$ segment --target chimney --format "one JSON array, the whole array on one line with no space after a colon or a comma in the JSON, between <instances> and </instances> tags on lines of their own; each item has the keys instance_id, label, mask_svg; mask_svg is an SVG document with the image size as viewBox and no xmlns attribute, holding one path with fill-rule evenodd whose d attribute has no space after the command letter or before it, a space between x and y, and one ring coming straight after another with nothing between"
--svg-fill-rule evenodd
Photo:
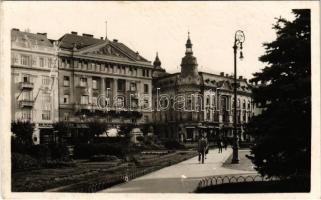
<instances>
[{"instance_id":1,"label":"chimney","mask_svg":"<svg viewBox=\"0 0 321 200\"><path fill-rule=\"evenodd\" d=\"M21 31L17 28L12 28L13 31Z\"/></svg>"},{"instance_id":2,"label":"chimney","mask_svg":"<svg viewBox=\"0 0 321 200\"><path fill-rule=\"evenodd\" d=\"M104 37L100 37L101 40L104 40Z\"/></svg>"},{"instance_id":3,"label":"chimney","mask_svg":"<svg viewBox=\"0 0 321 200\"><path fill-rule=\"evenodd\" d=\"M71 34L76 35L77 35L77 32L73 31L71 31Z\"/></svg>"},{"instance_id":4,"label":"chimney","mask_svg":"<svg viewBox=\"0 0 321 200\"><path fill-rule=\"evenodd\" d=\"M244 78L244 81L247 82L247 80L248 79Z\"/></svg>"},{"instance_id":5,"label":"chimney","mask_svg":"<svg viewBox=\"0 0 321 200\"><path fill-rule=\"evenodd\" d=\"M229 77L229 74L224 75L227 77Z\"/></svg>"},{"instance_id":6,"label":"chimney","mask_svg":"<svg viewBox=\"0 0 321 200\"><path fill-rule=\"evenodd\" d=\"M93 35L89 34L83 33L83 36L93 38Z\"/></svg>"},{"instance_id":7,"label":"chimney","mask_svg":"<svg viewBox=\"0 0 321 200\"><path fill-rule=\"evenodd\" d=\"M239 79L242 80L243 78L243 76L239 76Z\"/></svg>"},{"instance_id":8,"label":"chimney","mask_svg":"<svg viewBox=\"0 0 321 200\"><path fill-rule=\"evenodd\" d=\"M42 35L47 37L47 33L37 33L37 35Z\"/></svg>"},{"instance_id":9,"label":"chimney","mask_svg":"<svg viewBox=\"0 0 321 200\"><path fill-rule=\"evenodd\" d=\"M113 39L113 42L118 42L118 40L117 39Z\"/></svg>"},{"instance_id":10,"label":"chimney","mask_svg":"<svg viewBox=\"0 0 321 200\"><path fill-rule=\"evenodd\" d=\"M224 72L220 72L220 76L224 76Z\"/></svg>"}]
</instances>

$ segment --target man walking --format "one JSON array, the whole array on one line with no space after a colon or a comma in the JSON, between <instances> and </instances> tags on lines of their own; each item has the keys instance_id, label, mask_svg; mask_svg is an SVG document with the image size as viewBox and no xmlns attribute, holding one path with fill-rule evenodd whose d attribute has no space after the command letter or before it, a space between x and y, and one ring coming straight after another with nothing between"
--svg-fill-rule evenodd
<instances>
[{"instance_id":1,"label":"man walking","mask_svg":"<svg viewBox=\"0 0 321 200\"><path fill-rule=\"evenodd\" d=\"M221 136L218 140L218 146L219 152L217 153L222 153L223 143Z\"/></svg>"},{"instance_id":2,"label":"man walking","mask_svg":"<svg viewBox=\"0 0 321 200\"><path fill-rule=\"evenodd\" d=\"M207 141L204 136L201 136L198 142L198 151L199 155L198 159L200 164L202 162L203 165L204 163L204 158L206 149L208 144L207 145Z\"/></svg>"}]
</instances>

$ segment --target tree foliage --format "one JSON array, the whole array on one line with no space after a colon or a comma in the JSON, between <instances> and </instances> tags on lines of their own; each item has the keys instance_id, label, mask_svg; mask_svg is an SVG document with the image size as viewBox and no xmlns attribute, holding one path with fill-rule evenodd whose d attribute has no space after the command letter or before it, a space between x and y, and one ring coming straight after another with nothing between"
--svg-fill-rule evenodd
<instances>
[{"instance_id":1,"label":"tree foliage","mask_svg":"<svg viewBox=\"0 0 321 200\"><path fill-rule=\"evenodd\" d=\"M311 60L310 17L310 10L291 10L296 17L292 22L283 18L278 18L276 24L272 27L276 32L276 40L270 43L263 43L266 53L258 59L268 65L261 72L255 73L251 82L260 83L253 90L253 94L255 103L264 107L262 114L252 118L246 129L247 133L252 134L255 139L255 144L251 149L251 156L249 156L259 172L263 175L285 177L295 177L302 176L309 177L310 172L311 136L311 82L310 78L311 74Z\"/></svg>"},{"instance_id":2,"label":"tree foliage","mask_svg":"<svg viewBox=\"0 0 321 200\"><path fill-rule=\"evenodd\" d=\"M34 124L28 121L13 121L11 125L11 131L14 133L15 137L15 141L19 144L28 146L33 144L32 137L34 129Z\"/></svg>"},{"instance_id":3,"label":"tree foliage","mask_svg":"<svg viewBox=\"0 0 321 200\"><path fill-rule=\"evenodd\" d=\"M96 119L93 119L89 120L86 124L88 127L88 135L90 139L94 139L92 138L97 137L104 133L107 129L108 128L108 124L107 123L103 121L99 121L99 120L95 118Z\"/></svg>"}]
</instances>

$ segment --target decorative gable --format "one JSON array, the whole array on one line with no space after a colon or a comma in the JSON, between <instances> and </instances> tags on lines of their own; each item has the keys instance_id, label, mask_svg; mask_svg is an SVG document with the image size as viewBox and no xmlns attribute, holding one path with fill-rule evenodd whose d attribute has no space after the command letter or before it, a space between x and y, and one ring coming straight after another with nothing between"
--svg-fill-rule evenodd
<instances>
[{"instance_id":1,"label":"decorative gable","mask_svg":"<svg viewBox=\"0 0 321 200\"><path fill-rule=\"evenodd\" d=\"M109 56L113 56L118 57L125 58L129 59L128 56L127 56L115 48L111 45L109 44L105 44L104 46L97 48L94 47L89 49L84 52L83 53L83 54L88 55L96 55L105 56L103 55Z\"/></svg>"}]
</instances>

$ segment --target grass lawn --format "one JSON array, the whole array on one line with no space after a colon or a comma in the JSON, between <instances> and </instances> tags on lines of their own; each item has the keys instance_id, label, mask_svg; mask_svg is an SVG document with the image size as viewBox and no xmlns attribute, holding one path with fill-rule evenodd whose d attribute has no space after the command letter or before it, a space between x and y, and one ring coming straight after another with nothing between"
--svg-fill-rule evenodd
<instances>
[{"instance_id":1,"label":"grass lawn","mask_svg":"<svg viewBox=\"0 0 321 200\"><path fill-rule=\"evenodd\" d=\"M78 161L75 167L54 169L43 169L12 173L12 192L38 192L82 182L93 181L102 177L106 179L119 175L125 175L127 171L145 169L155 166L163 166L176 163L196 155L194 151L187 151L185 152L174 152L163 155L136 155L137 159L136 162L125 162L123 161L119 163L103 162L90 162Z\"/></svg>"},{"instance_id":2,"label":"grass lawn","mask_svg":"<svg viewBox=\"0 0 321 200\"><path fill-rule=\"evenodd\" d=\"M251 161L251 160L245 156L250 154L250 150L243 149L245 150L239 150L238 155L239 153L239 164L231 164L232 159L232 155L223 163L223 167L232 169L241 170L250 171L254 171L256 170L252 167L254 166Z\"/></svg>"}]
</instances>

